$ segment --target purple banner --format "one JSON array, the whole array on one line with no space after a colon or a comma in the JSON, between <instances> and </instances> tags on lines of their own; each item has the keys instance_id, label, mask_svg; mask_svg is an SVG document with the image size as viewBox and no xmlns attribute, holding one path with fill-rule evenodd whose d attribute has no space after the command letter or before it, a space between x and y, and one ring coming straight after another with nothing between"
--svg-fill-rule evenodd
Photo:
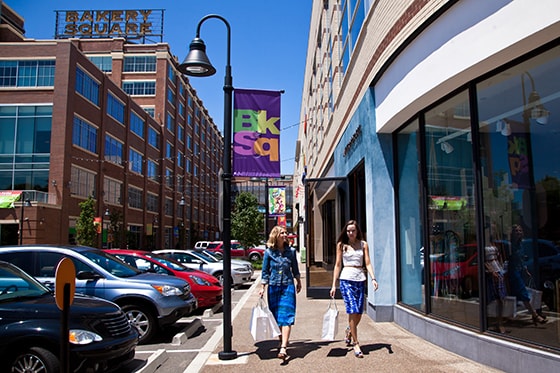
<instances>
[{"instance_id":1,"label":"purple banner","mask_svg":"<svg viewBox=\"0 0 560 373\"><path fill-rule=\"evenodd\" d=\"M510 169L512 182L512 187L520 189L528 189L531 187L530 172L531 162L528 145L529 137L522 123L510 120L507 121L511 128L511 132L508 136L508 145L507 149L508 155L508 161Z\"/></svg>"},{"instance_id":2,"label":"purple banner","mask_svg":"<svg viewBox=\"0 0 560 373\"><path fill-rule=\"evenodd\" d=\"M264 177L280 177L280 91L273 91L234 89L233 172L233 176Z\"/></svg>"}]
</instances>

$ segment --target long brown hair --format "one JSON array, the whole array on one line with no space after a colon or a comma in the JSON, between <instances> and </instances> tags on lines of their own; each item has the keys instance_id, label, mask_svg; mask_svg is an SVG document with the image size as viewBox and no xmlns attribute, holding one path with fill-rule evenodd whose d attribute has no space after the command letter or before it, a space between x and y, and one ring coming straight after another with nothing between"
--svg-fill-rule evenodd
<instances>
[{"instance_id":1,"label":"long brown hair","mask_svg":"<svg viewBox=\"0 0 560 373\"><path fill-rule=\"evenodd\" d=\"M349 240L347 234L347 230L348 226L353 225L355 226L356 230L356 239L360 241L364 240L363 239L363 235L361 230L358 224L355 220L349 220L345 225L339 235L337 241L337 243L348 244Z\"/></svg>"}]
</instances>

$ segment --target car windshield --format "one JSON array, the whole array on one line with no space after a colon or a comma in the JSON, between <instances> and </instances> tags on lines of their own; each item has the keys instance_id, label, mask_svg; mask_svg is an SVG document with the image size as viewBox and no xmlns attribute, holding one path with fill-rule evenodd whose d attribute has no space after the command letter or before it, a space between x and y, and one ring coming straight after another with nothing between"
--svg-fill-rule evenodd
<instances>
[{"instance_id":1,"label":"car windshield","mask_svg":"<svg viewBox=\"0 0 560 373\"><path fill-rule=\"evenodd\" d=\"M201 252L194 252L192 254L201 259L205 260L206 262L213 263L219 262L221 260L218 260L214 257Z\"/></svg>"},{"instance_id":2,"label":"car windshield","mask_svg":"<svg viewBox=\"0 0 560 373\"><path fill-rule=\"evenodd\" d=\"M3 264L0 267L0 302L13 301L14 299L27 298L35 298L51 293L47 288L30 276L16 267Z\"/></svg>"},{"instance_id":3,"label":"car windshield","mask_svg":"<svg viewBox=\"0 0 560 373\"><path fill-rule=\"evenodd\" d=\"M142 272L134 268L120 260L114 256L103 251L95 251L83 251L82 254L95 263L103 268L110 273L118 277L132 277L142 273Z\"/></svg>"},{"instance_id":4,"label":"car windshield","mask_svg":"<svg viewBox=\"0 0 560 373\"><path fill-rule=\"evenodd\" d=\"M222 257L220 253L218 252L212 252L207 250L203 250L202 253L209 257L213 258L217 261L221 261L222 259Z\"/></svg>"},{"instance_id":5,"label":"car windshield","mask_svg":"<svg viewBox=\"0 0 560 373\"><path fill-rule=\"evenodd\" d=\"M192 269L188 268L173 260L160 255L152 254L146 254L146 256L155 260L159 263L164 265L174 270L179 271L193 271Z\"/></svg>"}]
</instances>

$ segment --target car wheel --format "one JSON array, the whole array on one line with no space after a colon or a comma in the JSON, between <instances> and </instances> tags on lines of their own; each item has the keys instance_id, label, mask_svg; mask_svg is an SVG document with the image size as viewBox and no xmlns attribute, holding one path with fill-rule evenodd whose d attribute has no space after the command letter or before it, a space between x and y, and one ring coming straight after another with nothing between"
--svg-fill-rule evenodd
<instances>
[{"instance_id":1,"label":"car wheel","mask_svg":"<svg viewBox=\"0 0 560 373\"><path fill-rule=\"evenodd\" d=\"M11 372L41 373L51 373L58 372L60 368L60 364L56 356L48 350L38 347L33 347L19 354L11 363Z\"/></svg>"},{"instance_id":2,"label":"car wheel","mask_svg":"<svg viewBox=\"0 0 560 373\"><path fill-rule=\"evenodd\" d=\"M222 272L218 272L213 275L218 279L221 286L223 287L223 281L224 277Z\"/></svg>"},{"instance_id":3,"label":"car wheel","mask_svg":"<svg viewBox=\"0 0 560 373\"><path fill-rule=\"evenodd\" d=\"M126 305L121 307L130 323L136 328L139 334L139 344L143 344L153 337L156 332L157 327L155 319L152 314L141 307L136 305Z\"/></svg>"},{"instance_id":4,"label":"car wheel","mask_svg":"<svg viewBox=\"0 0 560 373\"><path fill-rule=\"evenodd\" d=\"M260 255L257 253L251 253L249 256L250 261L255 262L261 259Z\"/></svg>"}]
</instances>

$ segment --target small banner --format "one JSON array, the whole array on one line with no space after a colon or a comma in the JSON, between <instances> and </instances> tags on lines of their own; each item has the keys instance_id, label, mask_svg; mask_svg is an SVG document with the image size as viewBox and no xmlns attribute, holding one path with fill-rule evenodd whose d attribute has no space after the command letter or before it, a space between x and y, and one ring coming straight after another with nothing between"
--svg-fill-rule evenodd
<instances>
[{"instance_id":1,"label":"small banner","mask_svg":"<svg viewBox=\"0 0 560 373\"><path fill-rule=\"evenodd\" d=\"M273 217L274 216L281 216L285 215L286 203L285 193L286 187L277 186L273 186L268 188L268 196L269 216Z\"/></svg>"},{"instance_id":2,"label":"small banner","mask_svg":"<svg viewBox=\"0 0 560 373\"><path fill-rule=\"evenodd\" d=\"M14 202L19 200L22 194L22 191L0 191L0 208L13 208L14 206Z\"/></svg>"},{"instance_id":3,"label":"small banner","mask_svg":"<svg viewBox=\"0 0 560 373\"><path fill-rule=\"evenodd\" d=\"M519 189L531 189L531 180L530 169L532 160L530 155L528 142L530 141L529 136L524 127L523 123L507 119L507 123L511 126L511 133L507 136L508 142L507 150L508 160L511 175L512 187Z\"/></svg>"},{"instance_id":4,"label":"small banner","mask_svg":"<svg viewBox=\"0 0 560 373\"><path fill-rule=\"evenodd\" d=\"M234 94L233 169L233 176L258 177L280 177L280 91L274 91L235 89Z\"/></svg>"}]
</instances>

